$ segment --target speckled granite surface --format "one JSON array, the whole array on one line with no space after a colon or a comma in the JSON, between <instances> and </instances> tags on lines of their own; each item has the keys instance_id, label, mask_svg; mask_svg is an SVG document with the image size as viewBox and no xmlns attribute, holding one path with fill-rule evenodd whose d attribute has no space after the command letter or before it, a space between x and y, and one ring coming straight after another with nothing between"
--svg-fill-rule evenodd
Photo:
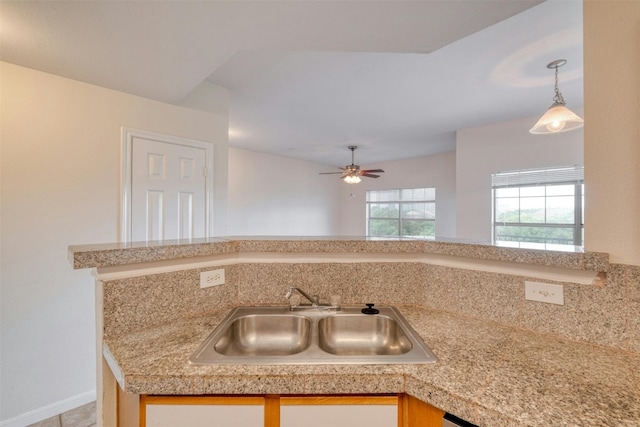
<instances>
[{"instance_id":1,"label":"speckled granite surface","mask_svg":"<svg viewBox=\"0 0 640 427\"><path fill-rule=\"evenodd\" d=\"M583 251L569 246L567 251L541 250L499 247L487 244L475 244L444 240L370 240L366 238L348 237L260 237L234 237L194 239L189 241L137 242L126 244L109 244L74 246L69 246L69 258L75 269L102 267L234 253L288 253L307 254L311 253L346 254L370 253L375 254L431 254L474 259L523 263L563 268L606 272L608 265L608 254Z\"/></svg>"},{"instance_id":2,"label":"speckled granite surface","mask_svg":"<svg viewBox=\"0 0 640 427\"><path fill-rule=\"evenodd\" d=\"M69 260L75 269L133 264L138 263L174 259L198 257L237 252L234 244L226 240L214 238L202 238L204 239L180 240L153 242L134 242L126 244L118 243L69 246L68 251Z\"/></svg>"},{"instance_id":3,"label":"speckled granite surface","mask_svg":"<svg viewBox=\"0 0 640 427\"><path fill-rule=\"evenodd\" d=\"M564 287L565 305L547 304L524 300L525 280L539 280L534 277L470 270L418 263L370 262L344 263L277 263L217 265L227 273L225 286L200 289L198 275L209 267L105 281L104 286L104 335L112 336L195 316L233 305L283 305L287 303L284 296L289 286L297 286L325 301L329 301L332 295L340 295L344 304L361 304L368 302L390 305L411 304L499 323L536 332L547 333L578 341L607 346L640 354L640 267L616 264L610 264L606 286L598 286L556 281Z\"/></svg>"},{"instance_id":4,"label":"speckled granite surface","mask_svg":"<svg viewBox=\"0 0 640 427\"><path fill-rule=\"evenodd\" d=\"M410 306L398 306L403 314L439 358L434 365L390 365L240 366L193 366L188 364L188 357L224 317L229 308L220 309L211 313L105 339L105 351L126 392L149 394L329 394L405 392L481 426L636 426L640 425L640 356L632 353L558 338L435 310Z\"/></svg>"},{"instance_id":5,"label":"speckled granite surface","mask_svg":"<svg viewBox=\"0 0 640 427\"><path fill-rule=\"evenodd\" d=\"M150 261L216 256L216 266L226 268L226 286L199 289L199 273L208 267L108 280L103 283L105 355L127 392L150 394L229 394L408 393L481 426L640 426L640 266L609 264L605 253L561 253L503 248L455 242L389 241L342 238L286 238L238 238L136 245L69 248L76 268L131 264ZM345 305L368 301L397 306L440 359L435 365L372 366L190 366L186 359L234 305L283 305L287 286L299 286L326 301L332 295L340 295ZM477 268L462 268L421 262L412 255L429 253L471 259L527 263L564 268L607 272L605 281L589 285L565 281L543 280L564 285L565 303L564 307L524 300L524 281L541 279L510 273L484 271L480 261ZM261 263L237 262L237 253L272 253L286 258ZM304 256L316 253L338 254L340 260L308 262ZM382 263L352 254L401 254ZM226 264L226 255L235 262Z\"/></svg>"}]
</instances>

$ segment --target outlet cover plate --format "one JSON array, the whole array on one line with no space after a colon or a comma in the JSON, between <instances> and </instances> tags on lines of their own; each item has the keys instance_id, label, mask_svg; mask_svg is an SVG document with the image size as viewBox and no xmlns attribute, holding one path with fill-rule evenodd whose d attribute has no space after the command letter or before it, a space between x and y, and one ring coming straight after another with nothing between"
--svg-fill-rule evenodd
<instances>
[{"instance_id":1,"label":"outlet cover plate","mask_svg":"<svg viewBox=\"0 0 640 427\"><path fill-rule=\"evenodd\" d=\"M225 282L225 269L217 269L200 273L200 287L203 288L207 288L207 287L223 285Z\"/></svg>"},{"instance_id":2,"label":"outlet cover plate","mask_svg":"<svg viewBox=\"0 0 640 427\"><path fill-rule=\"evenodd\" d=\"M536 301L560 305L564 305L564 299L563 286L561 285L529 281L525 281L525 299L527 300Z\"/></svg>"}]
</instances>

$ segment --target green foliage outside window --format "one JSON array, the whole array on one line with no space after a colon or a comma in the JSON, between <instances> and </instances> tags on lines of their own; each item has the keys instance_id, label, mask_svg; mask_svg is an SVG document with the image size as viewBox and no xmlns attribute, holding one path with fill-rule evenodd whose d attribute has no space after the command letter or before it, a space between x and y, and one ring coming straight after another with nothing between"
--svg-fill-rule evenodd
<instances>
[{"instance_id":1,"label":"green foliage outside window","mask_svg":"<svg viewBox=\"0 0 640 427\"><path fill-rule=\"evenodd\" d=\"M494 206L495 213L494 238L496 242L525 242L566 245L575 245L577 237L581 242L581 232L576 236L576 230L581 231L581 223L576 224L576 209L581 209L581 183L574 184L556 184L498 188L494 189L495 193Z\"/></svg>"},{"instance_id":2,"label":"green foliage outside window","mask_svg":"<svg viewBox=\"0 0 640 427\"><path fill-rule=\"evenodd\" d=\"M533 242L538 243L569 245L574 245L574 233L573 228L559 228L535 227L513 226L495 226L495 237L496 241Z\"/></svg>"},{"instance_id":3,"label":"green foliage outside window","mask_svg":"<svg viewBox=\"0 0 640 427\"><path fill-rule=\"evenodd\" d=\"M368 221L367 228L369 236L388 237L407 237L422 238L435 236L435 189L426 189L367 191L367 215Z\"/></svg>"}]
</instances>

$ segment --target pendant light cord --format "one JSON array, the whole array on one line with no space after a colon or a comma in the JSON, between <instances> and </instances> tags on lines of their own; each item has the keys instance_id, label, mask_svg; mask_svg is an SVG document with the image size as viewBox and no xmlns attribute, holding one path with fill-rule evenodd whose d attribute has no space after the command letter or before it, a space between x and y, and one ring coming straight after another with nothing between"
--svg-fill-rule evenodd
<instances>
[{"instance_id":1,"label":"pendant light cord","mask_svg":"<svg viewBox=\"0 0 640 427\"><path fill-rule=\"evenodd\" d=\"M558 85L558 65L557 65L553 68L555 68L555 95L553 99L554 103L559 104L565 105L565 101L562 95L559 90Z\"/></svg>"}]
</instances>

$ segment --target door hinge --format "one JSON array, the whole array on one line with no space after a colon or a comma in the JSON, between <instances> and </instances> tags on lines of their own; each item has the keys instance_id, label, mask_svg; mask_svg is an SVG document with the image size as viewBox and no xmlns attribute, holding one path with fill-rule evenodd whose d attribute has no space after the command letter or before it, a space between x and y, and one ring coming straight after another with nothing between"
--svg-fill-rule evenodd
<instances>
[{"instance_id":1,"label":"door hinge","mask_svg":"<svg viewBox=\"0 0 640 427\"><path fill-rule=\"evenodd\" d=\"M208 173L207 167L203 167L203 176L206 177L207 177Z\"/></svg>"}]
</instances>

